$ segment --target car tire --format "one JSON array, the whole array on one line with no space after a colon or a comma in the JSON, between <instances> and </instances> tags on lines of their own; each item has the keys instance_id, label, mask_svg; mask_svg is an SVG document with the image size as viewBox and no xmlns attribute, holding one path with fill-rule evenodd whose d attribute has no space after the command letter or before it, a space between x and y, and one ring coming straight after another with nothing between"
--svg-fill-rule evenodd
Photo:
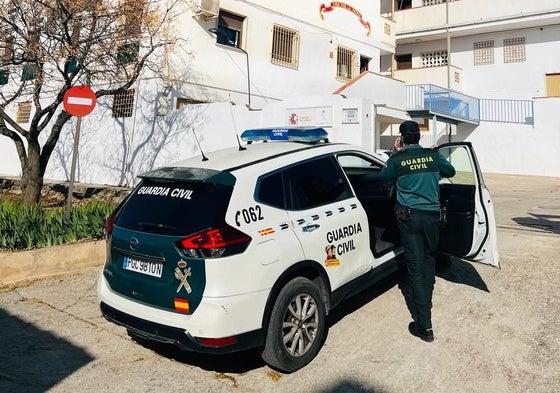
<instances>
[{"instance_id":1,"label":"car tire","mask_svg":"<svg viewBox=\"0 0 560 393\"><path fill-rule=\"evenodd\" d=\"M292 372L306 365L316 356L323 344L326 334L326 314L322 291L311 280L301 277L297 277L288 282L281 290L273 307L269 322L265 345L262 355L263 360L272 368L285 372Z\"/></svg>"}]
</instances>

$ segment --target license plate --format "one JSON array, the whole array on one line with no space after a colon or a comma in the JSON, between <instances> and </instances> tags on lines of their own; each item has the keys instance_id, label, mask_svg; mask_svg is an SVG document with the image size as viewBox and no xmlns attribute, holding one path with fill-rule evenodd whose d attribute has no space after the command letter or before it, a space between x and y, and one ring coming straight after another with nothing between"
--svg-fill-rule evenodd
<instances>
[{"instance_id":1,"label":"license plate","mask_svg":"<svg viewBox=\"0 0 560 393\"><path fill-rule=\"evenodd\" d=\"M156 277L161 278L162 273L163 269L163 263L152 262L135 259L128 257L124 257L123 264L123 268L127 270L132 271L143 274Z\"/></svg>"}]
</instances>

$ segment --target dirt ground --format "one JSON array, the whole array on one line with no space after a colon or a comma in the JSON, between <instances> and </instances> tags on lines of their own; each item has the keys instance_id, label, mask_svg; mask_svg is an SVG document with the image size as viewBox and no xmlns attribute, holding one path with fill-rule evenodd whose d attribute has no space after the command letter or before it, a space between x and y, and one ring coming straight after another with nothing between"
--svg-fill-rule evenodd
<instances>
[{"instance_id":1,"label":"dirt ground","mask_svg":"<svg viewBox=\"0 0 560 393\"><path fill-rule=\"evenodd\" d=\"M215 357L190 354L165 345L139 345L128 338L124 329L109 323L100 317L95 288L99 268L88 269L80 274L48 279L0 291L0 391L73 393L78 392L246 392L357 393L436 392L548 393L560 390L560 179L486 174L485 178L492 195L496 210L501 265L501 269L457 260L437 277L434 298L433 320L436 339L434 343L425 343L410 335L406 329L410 318L395 277L343 303L328 319L329 331L324 347L309 365L291 374L281 374L267 367L255 352Z\"/></svg>"}]
</instances>

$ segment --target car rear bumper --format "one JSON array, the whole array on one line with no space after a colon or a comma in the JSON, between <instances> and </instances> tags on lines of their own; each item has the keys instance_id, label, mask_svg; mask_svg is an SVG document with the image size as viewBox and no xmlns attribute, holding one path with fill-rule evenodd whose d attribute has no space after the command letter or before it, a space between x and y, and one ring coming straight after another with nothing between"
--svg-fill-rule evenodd
<instances>
[{"instance_id":1,"label":"car rear bumper","mask_svg":"<svg viewBox=\"0 0 560 393\"><path fill-rule=\"evenodd\" d=\"M119 311L103 302L101 302L100 307L102 314L108 321L124 327L133 333L145 339L176 345L183 350L201 353L220 354L230 353L258 347L262 346L264 341L264 335L262 330L253 331L236 336L236 343L221 347L213 347L202 345L199 340L184 329L168 326L145 320Z\"/></svg>"},{"instance_id":2,"label":"car rear bumper","mask_svg":"<svg viewBox=\"0 0 560 393\"><path fill-rule=\"evenodd\" d=\"M262 299L266 300L268 293L251 293L232 297L214 298L204 298L193 314L189 315L164 310L146 305L125 297L113 291L104 276L102 271L99 277L97 289L101 311L107 320L127 328L137 335L155 341L174 344L185 350L189 350L204 353L229 353L264 345L264 330L262 326L262 317L265 306ZM199 338L210 339L218 339L227 337L236 337L236 343L221 347L210 347L202 344Z\"/></svg>"}]
</instances>

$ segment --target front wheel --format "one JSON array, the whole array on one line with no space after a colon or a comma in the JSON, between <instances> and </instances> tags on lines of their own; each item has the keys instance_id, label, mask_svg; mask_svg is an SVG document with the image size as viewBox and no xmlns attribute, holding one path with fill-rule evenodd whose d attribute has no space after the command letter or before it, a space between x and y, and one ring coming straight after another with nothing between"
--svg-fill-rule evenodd
<instances>
[{"instance_id":1,"label":"front wheel","mask_svg":"<svg viewBox=\"0 0 560 393\"><path fill-rule=\"evenodd\" d=\"M311 280L301 277L297 277L287 283L280 292L271 313L265 346L262 355L263 360L271 367L284 372L292 372L308 364L316 355L322 346L326 333L326 326L325 322L326 316L324 303L321 291Z\"/></svg>"}]
</instances>

